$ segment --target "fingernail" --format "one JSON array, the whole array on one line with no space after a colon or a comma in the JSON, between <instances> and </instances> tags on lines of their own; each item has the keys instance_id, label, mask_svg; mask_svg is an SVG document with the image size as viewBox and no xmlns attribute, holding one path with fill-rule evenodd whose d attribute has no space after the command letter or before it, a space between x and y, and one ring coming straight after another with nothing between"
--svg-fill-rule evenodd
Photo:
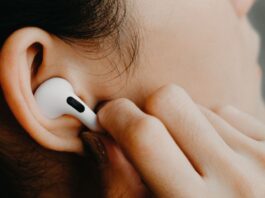
<instances>
[{"instance_id":1,"label":"fingernail","mask_svg":"<svg viewBox=\"0 0 265 198\"><path fill-rule=\"evenodd\" d=\"M98 134L87 132L85 132L81 134L81 137L83 141L85 149L85 153L90 157L100 166L105 164L108 162L108 158L106 148L102 140L100 139L103 138L97 135Z\"/></svg>"}]
</instances>

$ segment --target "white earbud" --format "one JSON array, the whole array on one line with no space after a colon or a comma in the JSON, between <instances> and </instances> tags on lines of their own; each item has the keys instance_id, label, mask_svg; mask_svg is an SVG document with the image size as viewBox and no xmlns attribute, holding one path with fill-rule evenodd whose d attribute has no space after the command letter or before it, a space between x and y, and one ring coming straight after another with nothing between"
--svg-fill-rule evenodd
<instances>
[{"instance_id":1,"label":"white earbud","mask_svg":"<svg viewBox=\"0 0 265 198\"><path fill-rule=\"evenodd\" d=\"M63 115L69 115L73 116L81 121L88 128L93 131L101 131L101 128L98 123L96 114L82 101L79 97L75 95L74 90L70 83L64 79L60 78L53 78L48 80L42 84L40 86L36 91L34 95L37 103L41 111L46 117L51 119L55 119Z\"/></svg>"}]
</instances>

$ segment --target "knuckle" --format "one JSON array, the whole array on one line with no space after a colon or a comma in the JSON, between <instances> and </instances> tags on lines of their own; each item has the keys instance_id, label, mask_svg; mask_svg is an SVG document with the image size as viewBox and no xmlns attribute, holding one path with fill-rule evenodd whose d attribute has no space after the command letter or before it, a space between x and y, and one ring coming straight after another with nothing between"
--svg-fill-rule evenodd
<instances>
[{"instance_id":1,"label":"knuckle","mask_svg":"<svg viewBox=\"0 0 265 198\"><path fill-rule=\"evenodd\" d=\"M160 112L166 104L173 102L174 103L184 103L187 101L188 95L184 89L174 84L170 84L161 88L147 99L145 105L145 109L149 112L153 113L156 112Z\"/></svg>"},{"instance_id":2,"label":"knuckle","mask_svg":"<svg viewBox=\"0 0 265 198\"><path fill-rule=\"evenodd\" d=\"M264 143L262 142L257 142L256 147L254 148L256 148L253 153L253 154L256 159L257 160L261 163L264 168L265 168L265 141Z\"/></svg>"},{"instance_id":3,"label":"knuckle","mask_svg":"<svg viewBox=\"0 0 265 198\"><path fill-rule=\"evenodd\" d=\"M231 184L232 188L236 190L236 192L241 193L243 193L245 191L246 187L249 188L250 183L248 177L242 170L237 168L238 169L233 169L233 172L231 173L229 173L231 178L230 177L231 181Z\"/></svg>"},{"instance_id":4,"label":"knuckle","mask_svg":"<svg viewBox=\"0 0 265 198\"><path fill-rule=\"evenodd\" d=\"M148 131L153 130L158 126L159 122L157 118L150 116L145 116L145 117L138 120L136 124L136 125L131 126L131 129L138 131Z\"/></svg>"},{"instance_id":5,"label":"knuckle","mask_svg":"<svg viewBox=\"0 0 265 198\"><path fill-rule=\"evenodd\" d=\"M234 187L236 191L237 192L239 193L241 197L254 197L256 190L255 190L257 186L254 186L253 183L254 182L250 177L245 174L241 172L241 174L237 174L234 178Z\"/></svg>"},{"instance_id":6,"label":"knuckle","mask_svg":"<svg viewBox=\"0 0 265 198\"><path fill-rule=\"evenodd\" d=\"M233 189L237 192L240 197L245 197L249 198L256 197L257 189L258 186L255 184L257 184L254 174L255 176L255 172L249 172L249 168L252 167L246 159L242 160L243 159L234 161L234 165L227 167L228 173L229 175L230 173L231 182Z\"/></svg>"},{"instance_id":7,"label":"knuckle","mask_svg":"<svg viewBox=\"0 0 265 198\"><path fill-rule=\"evenodd\" d=\"M117 108L115 109L120 109L125 108L133 104L129 99L124 98L120 98L115 100L111 102L110 101L110 106L113 107Z\"/></svg>"},{"instance_id":8,"label":"knuckle","mask_svg":"<svg viewBox=\"0 0 265 198\"><path fill-rule=\"evenodd\" d=\"M144 152L148 152L148 150L152 149L152 146L154 138L158 138L160 135L163 125L157 118L150 116L146 116L144 117L139 119L131 123L127 130L126 129L126 133L121 134L124 141L125 139L128 145L129 145L130 149L136 150L142 153Z\"/></svg>"},{"instance_id":9,"label":"knuckle","mask_svg":"<svg viewBox=\"0 0 265 198\"><path fill-rule=\"evenodd\" d=\"M113 100L106 104L106 106L101 109L98 114L100 118L104 118L105 119L111 117L116 114L119 114L122 109L127 108L133 104L130 100L124 98L120 98L120 99Z\"/></svg>"},{"instance_id":10,"label":"knuckle","mask_svg":"<svg viewBox=\"0 0 265 198\"><path fill-rule=\"evenodd\" d=\"M245 187L249 187L250 185L249 178L247 174L242 171L238 171L240 170L236 171L234 174L234 178L233 181L237 189L240 190L245 189Z\"/></svg>"},{"instance_id":11,"label":"knuckle","mask_svg":"<svg viewBox=\"0 0 265 198\"><path fill-rule=\"evenodd\" d=\"M234 107L230 105L226 105L228 106L224 106L216 107L214 110L214 112L222 116L223 115L225 115L230 112L233 111Z\"/></svg>"}]
</instances>

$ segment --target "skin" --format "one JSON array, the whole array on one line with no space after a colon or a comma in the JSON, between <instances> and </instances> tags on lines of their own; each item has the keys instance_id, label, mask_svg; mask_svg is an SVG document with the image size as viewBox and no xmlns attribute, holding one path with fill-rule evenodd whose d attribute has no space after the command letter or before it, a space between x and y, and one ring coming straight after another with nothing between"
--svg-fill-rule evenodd
<instances>
[{"instance_id":1,"label":"skin","mask_svg":"<svg viewBox=\"0 0 265 198\"><path fill-rule=\"evenodd\" d=\"M264 184L265 179L264 164L265 148L264 143L265 133L264 135L265 125L248 114L242 112L231 106L227 106L219 109L215 113L204 107L195 104L185 90L175 85L167 85L159 90L148 98L145 108L145 112L141 111L136 105L127 99L119 99L112 102L103 107L99 113L99 119L104 127L112 135L151 191L155 197L249 197L262 197L265 195ZM139 196L145 196L144 191L131 184L132 193L138 192ZM167 111L160 111L163 109Z\"/></svg>"},{"instance_id":2,"label":"skin","mask_svg":"<svg viewBox=\"0 0 265 198\"><path fill-rule=\"evenodd\" d=\"M260 81L261 77L259 67L257 63L257 58L259 50L259 38L250 26L245 17L237 16L232 7L230 1L221 1L215 2L209 1L205 1L199 4L185 1L150 1L136 1L136 5L137 9L140 14L141 27L143 32L142 47L141 51L144 55L141 56L139 71L136 75L140 85L144 85L141 95L148 95L162 85L173 83L184 87L196 102L208 107L212 107L230 104L255 115L259 114L261 102L256 103L260 96ZM136 87L134 82L131 87ZM136 88L138 94L140 88Z\"/></svg>"},{"instance_id":3,"label":"skin","mask_svg":"<svg viewBox=\"0 0 265 198\"><path fill-rule=\"evenodd\" d=\"M113 67L107 59L89 59L76 46L71 47L59 39L38 28L26 28L16 31L7 41L0 53L0 83L9 106L19 123L23 126L33 139L46 148L59 151L82 153L83 149L79 136L81 123L67 115L56 120L49 120L40 113L34 101L33 92L43 81L55 76L60 76L70 81L78 95L93 109L98 102L106 100L111 101L101 109L98 115L100 123L113 137L115 142L103 138L109 159L109 164L101 169L107 190L106 197L113 197L126 194L126 197L144 197L151 193L158 197L216 197L220 194L224 197L264 197L264 153L265 126L260 122L265 120L264 106L261 95L261 74L257 59L259 48L259 39L245 16L252 5L253 1L223 0L216 1L206 0L199 2L164 0L137 0L129 4L130 13L134 18L141 42L138 60L136 61L133 75L122 75L116 79L117 71L105 73ZM30 75L34 57L39 50L31 46L38 41L44 48L43 60L36 75ZM117 65L117 69L121 71L124 66L119 62L117 54L113 53L107 57ZM190 193L190 185L194 189ZM95 54L95 58L101 55Z\"/></svg>"}]
</instances>

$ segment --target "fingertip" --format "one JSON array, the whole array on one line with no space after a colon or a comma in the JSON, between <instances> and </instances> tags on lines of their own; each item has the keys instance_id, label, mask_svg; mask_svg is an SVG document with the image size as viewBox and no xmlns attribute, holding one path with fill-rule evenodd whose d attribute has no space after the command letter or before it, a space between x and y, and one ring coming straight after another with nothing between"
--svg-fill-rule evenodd
<instances>
[{"instance_id":1,"label":"fingertip","mask_svg":"<svg viewBox=\"0 0 265 198\"><path fill-rule=\"evenodd\" d=\"M123 98L121 98L113 101L107 104L99 111L98 115L98 119L102 127L111 133L118 133L125 130L127 125L128 125L136 119L143 116L144 114L133 102L127 99ZM115 134L111 134L114 135L115 138Z\"/></svg>"},{"instance_id":2,"label":"fingertip","mask_svg":"<svg viewBox=\"0 0 265 198\"><path fill-rule=\"evenodd\" d=\"M130 103L130 101L126 99L122 98L119 99L115 100L114 100L107 103L102 106L98 112L98 117L100 122L101 120L101 123L105 123L105 122L114 118L121 113L122 113L122 109Z\"/></svg>"},{"instance_id":3,"label":"fingertip","mask_svg":"<svg viewBox=\"0 0 265 198\"><path fill-rule=\"evenodd\" d=\"M227 106L216 107L214 110L214 112L221 116L229 115L233 115L241 113L240 112L237 108L231 105L225 105Z\"/></svg>"}]
</instances>

